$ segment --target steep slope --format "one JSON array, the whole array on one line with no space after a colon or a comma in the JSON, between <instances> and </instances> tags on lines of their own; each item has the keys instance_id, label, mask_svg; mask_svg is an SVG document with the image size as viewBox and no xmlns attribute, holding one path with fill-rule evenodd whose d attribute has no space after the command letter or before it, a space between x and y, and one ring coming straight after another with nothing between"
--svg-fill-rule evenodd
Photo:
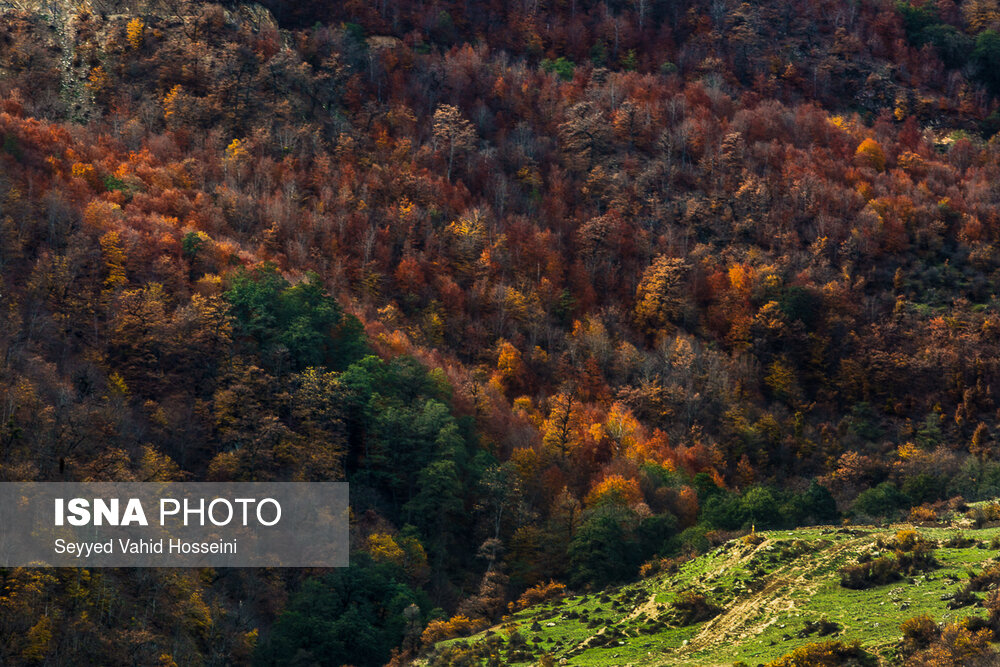
<instances>
[{"instance_id":1,"label":"steep slope","mask_svg":"<svg viewBox=\"0 0 1000 667\"><path fill-rule=\"evenodd\" d=\"M277 664L289 653L372 666L413 651L429 621L468 614L487 624L524 590L552 579L583 589L633 579L643 562L709 549L710 536L751 527L775 529L855 518L932 517L952 497L976 500L1000 495L997 388L1000 384L1000 145L995 138L997 100L987 64L1000 58L1000 15L986 2L920 4L874 0L466 2L267 2L273 12L232 2L3 2L0 29L0 479L346 479L353 485L355 568L342 572L193 573L0 573L0 661L152 662ZM736 604L709 632L662 628L706 652L721 650L714 636L773 631L750 605ZM792 609L794 572L759 591L776 610ZM358 589L368 597L363 615L347 615ZM561 648L567 652L601 629L595 625Z\"/></svg>"}]
</instances>

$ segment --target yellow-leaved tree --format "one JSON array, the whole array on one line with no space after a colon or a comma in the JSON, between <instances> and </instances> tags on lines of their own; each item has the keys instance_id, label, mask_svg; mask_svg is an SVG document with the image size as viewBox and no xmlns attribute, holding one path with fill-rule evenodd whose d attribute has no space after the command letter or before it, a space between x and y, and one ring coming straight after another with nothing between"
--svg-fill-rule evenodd
<instances>
[{"instance_id":1,"label":"yellow-leaved tree","mask_svg":"<svg viewBox=\"0 0 1000 667\"><path fill-rule=\"evenodd\" d=\"M137 49L142 45L144 37L145 25L141 18L136 17L130 20L126 27L126 35L128 43L132 49Z\"/></svg>"},{"instance_id":2,"label":"yellow-leaved tree","mask_svg":"<svg viewBox=\"0 0 1000 667\"><path fill-rule=\"evenodd\" d=\"M869 166L879 172L884 171L886 164L886 158L883 150L879 143L871 138L866 138L858 147L855 155L858 162L865 166Z\"/></svg>"},{"instance_id":3,"label":"yellow-leaved tree","mask_svg":"<svg viewBox=\"0 0 1000 667\"><path fill-rule=\"evenodd\" d=\"M580 443L581 416L578 402L571 393L559 393L549 399L550 410L549 415L542 425L543 441L543 446L546 451L557 456L561 461L565 461L567 457Z\"/></svg>"},{"instance_id":4,"label":"yellow-leaved tree","mask_svg":"<svg viewBox=\"0 0 1000 667\"><path fill-rule=\"evenodd\" d=\"M610 503L616 505L629 506L634 505L642 501L642 494L636 479L627 479L618 473L606 477L595 485L585 499L585 504L589 507Z\"/></svg>"},{"instance_id":5,"label":"yellow-leaved tree","mask_svg":"<svg viewBox=\"0 0 1000 667\"><path fill-rule=\"evenodd\" d=\"M637 322L647 333L652 334L663 329L679 318L682 313L684 301L683 287L683 279L688 267L682 259L659 255L644 272L636 291L635 317Z\"/></svg>"}]
</instances>

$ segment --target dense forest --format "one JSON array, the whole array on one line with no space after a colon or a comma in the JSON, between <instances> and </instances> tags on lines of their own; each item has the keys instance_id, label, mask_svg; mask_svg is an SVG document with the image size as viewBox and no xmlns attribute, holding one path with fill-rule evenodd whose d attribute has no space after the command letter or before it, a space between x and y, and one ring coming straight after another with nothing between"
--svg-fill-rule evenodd
<instances>
[{"instance_id":1,"label":"dense forest","mask_svg":"<svg viewBox=\"0 0 1000 667\"><path fill-rule=\"evenodd\" d=\"M403 0L234 3L51 0L0 5L0 480L349 481L353 564L340 570L0 570L0 664L213 665L404 665L432 641L480 628L563 585L580 591L632 579L698 553L744 529L933 516L944 508L999 495L1000 341L1000 4L995 0L761 0Z\"/></svg>"}]
</instances>

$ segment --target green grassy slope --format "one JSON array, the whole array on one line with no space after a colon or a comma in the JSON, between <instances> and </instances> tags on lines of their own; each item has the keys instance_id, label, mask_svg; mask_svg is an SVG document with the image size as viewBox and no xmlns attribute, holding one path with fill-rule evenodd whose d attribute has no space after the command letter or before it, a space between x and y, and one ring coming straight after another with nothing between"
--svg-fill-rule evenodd
<instances>
[{"instance_id":1,"label":"green grassy slope","mask_svg":"<svg viewBox=\"0 0 1000 667\"><path fill-rule=\"evenodd\" d=\"M838 569L865 553L878 553L877 538L888 539L907 524L888 527L815 528L759 533L763 541L736 539L680 566L675 572L661 574L620 588L549 602L512 614L505 623L468 638L446 641L434 648L439 652L450 644L484 645L491 638L504 641L505 664L533 664L548 653L560 665L729 665L741 660L753 666L773 660L804 644L829 639L860 642L867 649L891 663L900 634L900 623L925 612L941 623L984 612L981 606L948 609L950 597L963 585L971 569L977 571L999 554L990 544L1000 533L1000 528L973 529L916 527L920 534L939 543L936 555L942 566L930 572L890 584L862 591L841 588ZM677 628L671 603L689 591L702 594L724 611L710 620ZM830 621L839 627L821 636L807 622ZM974 542L962 548L949 548L943 544L960 535ZM527 642L523 651L512 651L510 636L515 632Z\"/></svg>"}]
</instances>

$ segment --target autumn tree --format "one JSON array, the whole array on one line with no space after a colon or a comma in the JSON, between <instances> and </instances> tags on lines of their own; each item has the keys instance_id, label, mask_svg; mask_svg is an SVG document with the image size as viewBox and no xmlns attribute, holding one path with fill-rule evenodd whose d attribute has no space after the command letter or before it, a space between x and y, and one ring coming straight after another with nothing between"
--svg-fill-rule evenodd
<instances>
[{"instance_id":1,"label":"autumn tree","mask_svg":"<svg viewBox=\"0 0 1000 667\"><path fill-rule=\"evenodd\" d=\"M557 455L560 461L565 461L570 454L580 443L580 435L578 431L581 417L579 403L571 390L564 393L560 393L549 399L549 414L542 426L542 445L549 451Z\"/></svg>"},{"instance_id":2,"label":"autumn tree","mask_svg":"<svg viewBox=\"0 0 1000 667\"><path fill-rule=\"evenodd\" d=\"M683 311L684 301L683 282L687 267L683 259L659 255L644 272L636 291L635 317L638 324L650 335L664 329L679 319Z\"/></svg>"},{"instance_id":3,"label":"autumn tree","mask_svg":"<svg viewBox=\"0 0 1000 667\"><path fill-rule=\"evenodd\" d=\"M435 146L446 155L447 169L447 179L451 179L455 159L473 148L476 140L476 133L471 123L465 118L457 107L450 105L441 105L435 111L433 119L433 133Z\"/></svg>"},{"instance_id":4,"label":"autumn tree","mask_svg":"<svg viewBox=\"0 0 1000 667\"><path fill-rule=\"evenodd\" d=\"M605 150L610 138L610 126L602 111L591 102L580 102L569 108L566 113L566 120L559 125L559 134L563 150L567 157L567 162L570 168L579 171L589 170L595 159Z\"/></svg>"},{"instance_id":5,"label":"autumn tree","mask_svg":"<svg viewBox=\"0 0 1000 667\"><path fill-rule=\"evenodd\" d=\"M876 171L884 171L886 164L886 158L883 150L877 141L872 138L867 138L858 145L855 155L860 164L870 167Z\"/></svg>"},{"instance_id":6,"label":"autumn tree","mask_svg":"<svg viewBox=\"0 0 1000 667\"><path fill-rule=\"evenodd\" d=\"M304 479L339 480L344 476L343 462L347 449L344 405L346 391L338 381L337 374L309 368L293 377L291 398L294 420L293 428L307 443L306 459L302 462Z\"/></svg>"}]
</instances>

